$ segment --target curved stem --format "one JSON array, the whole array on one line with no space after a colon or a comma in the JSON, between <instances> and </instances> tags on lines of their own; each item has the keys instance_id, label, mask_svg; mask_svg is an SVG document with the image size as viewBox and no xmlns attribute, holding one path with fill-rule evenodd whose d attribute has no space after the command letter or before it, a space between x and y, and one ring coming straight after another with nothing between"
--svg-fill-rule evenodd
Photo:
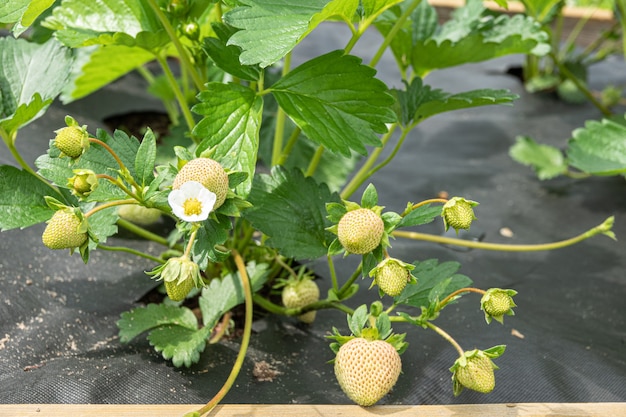
<instances>
[{"instance_id":1,"label":"curved stem","mask_svg":"<svg viewBox=\"0 0 626 417\"><path fill-rule=\"evenodd\" d=\"M483 295L487 292L486 291L478 288L468 287L457 290L450 294L438 303L436 310L439 311L455 298L459 295L470 292L474 292Z\"/></svg>"},{"instance_id":2,"label":"curved stem","mask_svg":"<svg viewBox=\"0 0 626 417\"><path fill-rule=\"evenodd\" d=\"M381 140L381 146L372 151L365 162L349 182L340 193L341 198L345 200L349 198L369 177L369 172L371 168L375 163L387 144L396 128L398 124L393 124Z\"/></svg>"},{"instance_id":3,"label":"curved stem","mask_svg":"<svg viewBox=\"0 0 626 417\"><path fill-rule=\"evenodd\" d=\"M368 178L375 174L379 170L390 163L395 157L397 153L400 149L410 130L411 129L402 129L402 133L390 155L383 161L366 173Z\"/></svg>"},{"instance_id":4,"label":"curved stem","mask_svg":"<svg viewBox=\"0 0 626 417\"><path fill-rule=\"evenodd\" d=\"M183 67L190 74L195 86L197 90L202 90L204 85L203 81L193 65L187 53L175 32L175 31L171 24L161 9L160 9L155 0L147 0L160 21L177 51Z\"/></svg>"},{"instance_id":5,"label":"curved stem","mask_svg":"<svg viewBox=\"0 0 626 417\"><path fill-rule=\"evenodd\" d=\"M299 308L287 308L276 304L257 294L253 294L254 303L258 305L265 310L273 314L292 316L298 316L309 311L325 309L337 309L349 314L353 314L354 310L347 306L337 301L323 300L318 301Z\"/></svg>"},{"instance_id":6,"label":"curved stem","mask_svg":"<svg viewBox=\"0 0 626 417\"><path fill-rule=\"evenodd\" d=\"M283 150L277 165L284 165L286 162L302 130L298 127L296 127L289 138Z\"/></svg>"},{"instance_id":7,"label":"curved stem","mask_svg":"<svg viewBox=\"0 0 626 417\"><path fill-rule=\"evenodd\" d=\"M101 140L96 138L90 137L89 139L90 143L96 144L104 148L116 161L120 169L123 178L129 182L133 186L137 189L142 189L134 180L130 174L128 169L113 149L107 144ZM119 187L129 194L134 197L133 194L123 189L126 187Z\"/></svg>"},{"instance_id":8,"label":"curved stem","mask_svg":"<svg viewBox=\"0 0 626 417\"><path fill-rule=\"evenodd\" d=\"M460 356L464 356L464 351L462 348L449 334L439 327L435 325L430 322L426 322L425 325L426 326L435 332L446 340L456 349Z\"/></svg>"},{"instance_id":9,"label":"curved stem","mask_svg":"<svg viewBox=\"0 0 626 417\"><path fill-rule=\"evenodd\" d=\"M338 291L338 294L339 298L342 298L343 294L349 289L356 280L361 275L363 266L361 262L353 274L342 286Z\"/></svg>"},{"instance_id":10,"label":"curved stem","mask_svg":"<svg viewBox=\"0 0 626 417\"><path fill-rule=\"evenodd\" d=\"M245 320L243 336L239 352L230 374L223 386L213 398L204 406L197 411L200 416L212 410L226 395L234 383L240 371L244 361L249 343L252 329L253 309L253 298L252 289L243 259L238 252L234 251L232 253L238 271L241 277L245 301Z\"/></svg>"},{"instance_id":11,"label":"curved stem","mask_svg":"<svg viewBox=\"0 0 626 417\"><path fill-rule=\"evenodd\" d=\"M435 198L431 199L428 199L415 204L409 208L406 209L400 216L404 217L414 210L425 205L435 203L439 203L444 204L448 202L448 200L447 199L439 198Z\"/></svg>"},{"instance_id":12,"label":"curved stem","mask_svg":"<svg viewBox=\"0 0 626 417\"><path fill-rule=\"evenodd\" d=\"M95 207L83 215L86 219L87 218L91 216L97 212L111 207L122 205L133 204L137 204L137 201L133 199L129 199L125 200L118 200L105 203Z\"/></svg>"},{"instance_id":13,"label":"curved stem","mask_svg":"<svg viewBox=\"0 0 626 417\"><path fill-rule=\"evenodd\" d=\"M100 244L97 245L98 249L107 250L107 251L126 252L143 258L148 259L161 264L166 263L163 259L151 255L131 248L120 246L111 246Z\"/></svg>"},{"instance_id":14,"label":"curved stem","mask_svg":"<svg viewBox=\"0 0 626 417\"><path fill-rule=\"evenodd\" d=\"M414 0L407 8L403 14L398 18L392 28L385 37L385 38L369 64L370 67L375 67L390 44L396 35L400 30L403 26L408 18L414 10L421 2L421 0Z\"/></svg>"},{"instance_id":15,"label":"curved stem","mask_svg":"<svg viewBox=\"0 0 626 417\"><path fill-rule=\"evenodd\" d=\"M188 257L189 257L195 241L199 227L199 225L194 223L193 228L193 229L186 247L183 256Z\"/></svg>"},{"instance_id":16,"label":"curved stem","mask_svg":"<svg viewBox=\"0 0 626 417\"><path fill-rule=\"evenodd\" d=\"M401 237L416 240L420 240L432 242L485 250L494 250L508 252L522 252L552 250L566 247L577 243L601 233L613 238L615 237L610 230L614 219L610 216L605 222L577 236L560 241L541 244L503 244L472 241L433 235L418 232L396 231L392 232L393 237Z\"/></svg>"},{"instance_id":17,"label":"curved stem","mask_svg":"<svg viewBox=\"0 0 626 417\"><path fill-rule=\"evenodd\" d=\"M228 313L224 314L220 322L220 324L218 330L213 337L209 340L209 344L213 344L218 343L226 332L229 326L229 323L232 317L232 313L230 312L226 312Z\"/></svg>"},{"instance_id":18,"label":"curved stem","mask_svg":"<svg viewBox=\"0 0 626 417\"><path fill-rule=\"evenodd\" d=\"M129 221L121 218L117 220L117 225L143 238L147 240L153 241L160 244L164 246L169 246L167 239L157 234L151 232Z\"/></svg>"}]
</instances>

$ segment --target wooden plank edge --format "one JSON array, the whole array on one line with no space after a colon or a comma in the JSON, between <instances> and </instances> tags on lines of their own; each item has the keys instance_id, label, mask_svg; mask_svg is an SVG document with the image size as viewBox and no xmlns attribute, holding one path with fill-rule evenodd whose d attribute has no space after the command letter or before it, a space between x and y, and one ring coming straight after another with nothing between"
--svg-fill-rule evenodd
<instances>
[{"instance_id":1,"label":"wooden plank edge","mask_svg":"<svg viewBox=\"0 0 626 417\"><path fill-rule=\"evenodd\" d=\"M563 14L565 18L579 19L590 15L592 20L612 21L614 17L613 12L609 10L587 7L565 6L563 9ZM508 9L504 9L497 5L495 1L488 0L484 1L485 7L494 10L511 13L521 13L524 11L524 7L522 3L509 1ZM461 7L465 4L465 0L429 0L429 2L433 7L449 8L453 9Z\"/></svg>"},{"instance_id":2,"label":"wooden plank edge","mask_svg":"<svg viewBox=\"0 0 626 417\"><path fill-rule=\"evenodd\" d=\"M209 415L223 417L257 416L280 417L284 416L301 417L370 417L374 415L400 417L459 417L545 417L549 416L570 417L626 417L626 402L615 403L526 403L492 404L440 405L399 405L377 406L365 408L353 405L259 404L225 404L217 406ZM91 405L73 404L0 404L0 416L6 417L140 417L181 416L188 412L199 409L200 405L178 404L145 405L135 404L95 404Z\"/></svg>"}]
</instances>

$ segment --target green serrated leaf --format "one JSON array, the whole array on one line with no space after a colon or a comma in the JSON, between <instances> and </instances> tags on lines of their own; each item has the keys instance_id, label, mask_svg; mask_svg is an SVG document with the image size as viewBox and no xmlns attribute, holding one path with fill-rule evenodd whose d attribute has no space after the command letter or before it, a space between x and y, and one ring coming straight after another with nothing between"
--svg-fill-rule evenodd
<instances>
[{"instance_id":1,"label":"green serrated leaf","mask_svg":"<svg viewBox=\"0 0 626 417\"><path fill-rule=\"evenodd\" d=\"M224 15L224 21L231 26L241 29L230 38L227 44L239 46L242 50L240 57L240 62L245 65L253 65L258 64L264 68L278 61L294 48L301 39L314 28L310 24L314 15L322 11L328 0L312 0L305 2L298 0L239 0L241 6L235 8Z\"/></svg>"},{"instance_id":2,"label":"green serrated leaf","mask_svg":"<svg viewBox=\"0 0 626 417\"><path fill-rule=\"evenodd\" d=\"M550 179L563 174L567 171L567 163L561 151L557 148L547 145L539 144L529 137L523 136L516 137L516 143L509 149L509 155L516 161L524 165L532 167L537 174L538 178L542 180Z\"/></svg>"},{"instance_id":3,"label":"green serrated leaf","mask_svg":"<svg viewBox=\"0 0 626 417\"><path fill-rule=\"evenodd\" d=\"M389 318L388 314L384 313L379 315L376 319L376 327L378 331L379 337L383 340L388 338L391 334L393 330L391 326L391 322Z\"/></svg>"},{"instance_id":4,"label":"green serrated leaf","mask_svg":"<svg viewBox=\"0 0 626 417\"><path fill-rule=\"evenodd\" d=\"M601 122L593 120L586 122L585 127L574 131L567 150L567 155L570 165L584 172L596 175L614 175L626 173L626 127L604 118Z\"/></svg>"},{"instance_id":5,"label":"green serrated leaf","mask_svg":"<svg viewBox=\"0 0 626 417\"><path fill-rule=\"evenodd\" d=\"M23 228L46 221L53 215L54 211L48 206L44 197L54 193L53 189L48 186L31 174L11 166L0 166L0 231L8 230L16 228Z\"/></svg>"},{"instance_id":6,"label":"green serrated leaf","mask_svg":"<svg viewBox=\"0 0 626 417\"><path fill-rule=\"evenodd\" d=\"M430 223L435 219L441 216L442 206L436 205L428 204L421 206L416 209L411 211L410 213L403 217L397 227L406 227L417 226Z\"/></svg>"},{"instance_id":7,"label":"green serrated leaf","mask_svg":"<svg viewBox=\"0 0 626 417\"><path fill-rule=\"evenodd\" d=\"M198 362L200 358L200 353L204 351L207 339L210 334L210 329L206 328L192 330L185 327L167 324L159 327L151 331L148 337L150 344L154 347L156 351L161 353L164 359L171 360L175 367L189 367L193 364Z\"/></svg>"},{"instance_id":8,"label":"green serrated leaf","mask_svg":"<svg viewBox=\"0 0 626 417\"><path fill-rule=\"evenodd\" d=\"M318 184L311 178L304 177L301 171L295 169L288 171L281 167L274 167L270 175L258 175L255 179L252 190L248 199L254 207L244 212L243 217L250 221L255 227L269 237L266 242L268 246L278 248L284 256L292 257L298 259L313 259L326 255L328 247L335 237L325 229L330 226L330 222L326 219L326 202L340 202L338 195L332 194L324 184Z\"/></svg>"},{"instance_id":9,"label":"green serrated leaf","mask_svg":"<svg viewBox=\"0 0 626 417\"><path fill-rule=\"evenodd\" d=\"M220 215L215 218L210 218L202 223L202 227L198 231L197 238L192 251L192 258L199 266L201 270L205 269L210 261L215 262L221 261L222 255L220 251L216 250L215 246L223 244L228 238L232 223L225 216Z\"/></svg>"},{"instance_id":10,"label":"green serrated leaf","mask_svg":"<svg viewBox=\"0 0 626 417\"><path fill-rule=\"evenodd\" d=\"M244 292L241 280L241 276L237 273L231 273L220 279L213 279L208 286L203 289L199 302L205 327L212 329L222 315L229 311L234 307L244 302ZM258 264L251 262L246 266L246 270L251 283L252 291L255 292L259 290L267 280L268 267L267 264Z\"/></svg>"},{"instance_id":11,"label":"green serrated leaf","mask_svg":"<svg viewBox=\"0 0 626 417\"><path fill-rule=\"evenodd\" d=\"M90 231L94 235L97 240L96 242L90 242L90 249L96 249L97 245L96 243L105 243L108 237L115 235L118 230L116 223L119 217L117 213L116 207L111 207L106 209L100 210L90 216L88 220Z\"/></svg>"},{"instance_id":12,"label":"green serrated leaf","mask_svg":"<svg viewBox=\"0 0 626 417\"><path fill-rule=\"evenodd\" d=\"M534 19L521 15L510 17L503 15L495 17L484 13L484 8L479 0L468 1L466 6L456 11L453 19L445 23L435 36L426 40L416 42L412 54L412 65L417 74L422 77L435 69L440 69L473 62L479 62L506 55L519 53L523 54L544 55L549 52L550 48L548 35Z\"/></svg>"},{"instance_id":13,"label":"green serrated leaf","mask_svg":"<svg viewBox=\"0 0 626 417\"><path fill-rule=\"evenodd\" d=\"M256 167L259 142L259 133L262 117L263 101L249 88L235 84L209 83L206 88L198 97L201 102L191 109L198 114L205 116L194 128L193 135L203 140L197 148L197 155L209 148L214 148L215 152L213 157L221 162L224 167L236 171L242 171L248 174L248 178L237 187L237 192L244 197L250 190Z\"/></svg>"},{"instance_id":14,"label":"green serrated leaf","mask_svg":"<svg viewBox=\"0 0 626 417\"><path fill-rule=\"evenodd\" d=\"M386 123L396 121L395 115L390 107L394 99L388 94L386 85L374 77L376 70L361 64L360 58L343 54L343 51L334 51L311 60L296 68L272 86L271 91L281 107L309 139L332 151L350 157L350 150L366 155L365 145L380 146L380 141L376 133L383 133L387 131ZM324 114L328 116L320 120L318 114Z\"/></svg>"},{"instance_id":15,"label":"green serrated leaf","mask_svg":"<svg viewBox=\"0 0 626 417\"><path fill-rule=\"evenodd\" d=\"M116 324L119 330L120 343L127 343L139 335L156 327L169 324L183 327L193 331L198 328L198 323L196 317L189 308L162 304L149 304L146 306L133 309L127 312L122 313L120 320Z\"/></svg>"},{"instance_id":16,"label":"green serrated leaf","mask_svg":"<svg viewBox=\"0 0 626 417\"><path fill-rule=\"evenodd\" d=\"M260 75L260 70L258 66L252 65L242 65L240 59L241 49L234 45L227 45L228 39L237 31L233 27L220 23L215 23L211 26L218 36L218 38L208 37L204 39L204 49L209 56L218 67L224 71L234 76L245 80L254 81L258 80Z\"/></svg>"},{"instance_id":17,"label":"green serrated leaf","mask_svg":"<svg viewBox=\"0 0 626 417\"><path fill-rule=\"evenodd\" d=\"M27 29L32 25L37 18L54 4L56 0L5 0L0 6L0 23L15 23L12 29L13 34L17 38Z\"/></svg>"},{"instance_id":18,"label":"green serrated leaf","mask_svg":"<svg viewBox=\"0 0 626 417\"><path fill-rule=\"evenodd\" d=\"M62 90L67 80L72 62L72 52L55 41L51 40L43 44L30 43L22 39L15 39L11 37L0 38L0 86L0 127L6 131L8 137L12 137L17 130L40 116L50 103Z\"/></svg>"},{"instance_id":19,"label":"green serrated leaf","mask_svg":"<svg viewBox=\"0 0 626 417\"><path fill-rule=\"evenodd\" d=\"M437 294L442 298L457 290L471 285L472 281L468 277L455 273L460 267L459 263L450 261L439 264L436 259L431 259L426 261L413 263L416 267L411 274L417 278L417 285L408 285L400 296L394 300L396 304L405 304L416 307L427 307L430 303L429 296L432 290L443 281L449 280L445 288L439 289Z\"/></svg>"},{"instance_id":20,"label":"green serrated leaf","mask_svg":"<svg viewBox=\"0 0 626 417\"><path fill-rule=\"evenodd\" d=\"M139 185L143 187L151 183L154 179L154 173L157 151L156 142L156 138L152 130L148 128L142 140L137 152L135 159L135 165L136 179Z\"/></svg>"}]
</instances>

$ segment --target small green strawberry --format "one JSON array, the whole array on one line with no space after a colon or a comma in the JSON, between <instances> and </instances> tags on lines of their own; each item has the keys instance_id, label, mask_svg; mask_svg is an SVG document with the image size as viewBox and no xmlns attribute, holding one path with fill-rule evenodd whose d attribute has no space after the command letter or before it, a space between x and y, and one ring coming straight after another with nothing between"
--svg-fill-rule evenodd
<instances>
[{"instance_id":1,"label":"small green strawberry","mask_svg":"<svg viewBox=\"0 0 626 417\"><path fill-rule=\"evenodd\" d=\"M346 212L340 220L337 226L337 232L338 240L347 252L355 254L366 254L372 251L380 245L384 234L384 223L380 215L368 208L357 208L357 209Z\"/></svg>"},{"instance_id":2,"label":"small green strawberry","mask_svg":"<svg viewBox=\"0 0 626 417\"><path fill-rule=\"evenodd\" d=\"M320 300L320 293L318 285L311 279L305 276L303 279L288 281L284 287L281 294L283 305L288 308L300 308ZM304 313L298 316L298 319L303 322L309 324L315 320L316 312L315 310Z\"/></svg>"},{"instance_id":3,"label":"small green strawberry","mask_svg":"<svg viewBox=\"0 0 626 417\"><path fill-rule=\"evenodd\" d=\"M73 159L76 159L82 155L89 147L89 135L87 132L85 127L80 127L76 125L71 125L55 131L56 135L53 143L63 154Z\"/></svg>"},{"instance_id":4,"label":"small green strawberry","mask_svg":"<svg viewBox=\"0 0 626 417\"><path fill-rule=\"evenodd\" d=\"M77 169L73 170L74 176L70 177L67 184L73 194L79 198L87 198L91 193L97 189L99 184L97 176L92 170L86 169Z\"/></svg>"},{"instance_id":5,"label":"small green strawberry","mask_svg":"<svg viewBox=\"0 0 626 417\"><path fill-rule=\"evenodd\" d=\"M459 395L464 388L470 389L482 393L490 393L495 387L495 379L494 370L499 368L493 363L492 358L500 356L504 351L505 346L498 346L484 351L476 349L464 352L464 355L458 358L450 369L453 374L452 378L454 395Z\"/></svg>"},{"instance_id":6,"label":"small green strawberry","mask_svg":"<svg viewBox=\"0 0 626 417\"><path fill-rule=\"evenodd\" d=\"M336 377L340 386L347 396L356 403L362 406L370 406L374 404L387 394L397 382L402 367L400 355L394 346L383 340L371 340L361 337L355 337L344 344L340 347L335 358L334 369Z\"/></svg>"},{"instance_id":7,"label":"small green strawberry","mask_svg":"<svg viewBox=\"0 0 626 417\"><path fill-rule=\"evenodd\" d=\"M507 290L496 288L491 288L485 293L481 299L481 308L485 313L485 318L488 324L493 319L503 324L503 315L514 315L513 307L517 307L512 298L518 292L514 290Z\"/></svg>"},{"instance_id":8,"label":"small green strawberry","mask_svg":"<svg viewBox=\"0 0 626 417\"><path fill-rule=\"evenodd\" d=\"M43 234L42 239L44 245L51 249L74 249L80 247L87 241L88 237L83 219L76 214L72 208L57 210L48 222Z\"/></svg>"},{"instance_id":9,"label":"small green strawberry","mask_svg":"<svg viewBox=\"0 0 626 417\"><path fill-rule=\"evenodd\" d=\"M153 276L153 279L162 279L169 298L174 301L180 301L184 300L191 290L195 287L200 287L203 283L200 274L199 266L186 255L170 258L163 264L158 266L146 274Z\"/></svg>"},{"instance_id":10,"label":"small green strawberry","mask_svg":"<svg viewBox=\"0 0 626 417\"><path fill-rule=\"evenodd\" d=\"M189 293L194 287L194 283L192 279L186 279L181 282L175 281L165 281L164 284L168 297L173 301L183 301Z\"/></svg>"},{"instance_id":11,"label":"small green strawberry","mask_svg":"<svg viewBox=\"0 0 626 417\"><path fill-rule=\"evenodd\" d=\"M409 282L415 282L415 278L411 275L410 271L415 268L413 265L407 264L395 258L386 258L373 269L371 270L369 275L375 277L372 286L376 284L383 293L393 297L400 295Z\"/></svg>"},{"instance_id":12,"label":"small green strawberry","mask_svg":"<svg viewBox=\"0 0 626 417\"><path fill-rule=\"evenodd\" d=\"M128 204L126 205L121 205L118 209L118 215L123 219L142 226L148 226L157 222L161 217L161 211L155 208L149 208L136 204Z\"/></svg>"},{"instance_id":13,"label":"small green strawberry","mask_svg":"<svg viewBox=\"0 0 626 417\"><path fill-rule=\"evenodd\" d=\"M185 182L192 181L200 182L203 186L216 195L216 201L213 208L215 210L223 204L229 191L229 182L228 175L222 166L216 161L209 158L197 158L189 161L182 167L176 176L173 183L173 189L179 189Z\"/></svg>"},{"instance_id":14,"label":"small green strawberry","mask_svg":"<svg viewBox=\"0 0 626 417\"><path fill-rule=\"evenodd\" d=\"M471 224L476 218L473 209L473 207L479 204L479 203L459 197L453 197L443 206L442 215L444 221L444 225L446 232L451 226L458 233L459 229L469 230Z\"/></svg>"}]
</instances>

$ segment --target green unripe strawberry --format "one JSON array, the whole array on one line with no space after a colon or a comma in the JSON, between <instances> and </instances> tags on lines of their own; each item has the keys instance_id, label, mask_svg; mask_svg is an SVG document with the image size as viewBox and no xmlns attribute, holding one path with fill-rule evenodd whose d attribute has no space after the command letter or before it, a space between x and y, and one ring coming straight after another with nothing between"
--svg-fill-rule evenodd
<instances>
[{"instance_id":1,"label":"green unripe strawberry","mask_svg":"<svg viewBox=\"0 0 626 417\"><path fill-rule=\"evenodd\" d=\"M511 297L518 293L514 290L507 290L496 288L491 288L485 293L481 299L481 308L485 313L485 318L488 324L493 319L503 324L503 315L514 315L512 308L517 306Z\"/></svg>"},{"instance_id":2,"label":"green unripe strawberry","mask_svg":"<svg viewBox=\"0 0 626 417\"><path fill-rule=\"evenodd\" d=\"M410 269L413 269L411 265L408 265L398 260L391 258L387 258L380 263L375 269L374 274L374 282L380 289L384 293L392 297L400 295L406 286L411 280Z\"/></svg>"},{"instance_id":3,"label":"green unripe strawberry","mask_svg":"<svg viewBox=\"0 0 626 417\"><path fill-rule=\"evenodd\" d=\"M164 285L168 296L172 301L183 301L192 289L194 287L194 283L192 279L186 279L181 282L177 281L164 281Z\"/></svg>"},{"instance_id":4,"label":"green unripe strawberry","mask_svg":"<svg viewBox=\"0 0 626 417\"><path fill-rule=\"evenodd\" d=\"M442 212L442 216L444 220L444 225L446 232L451 227L457 231L461 229L469 230L471 224L476 218L473 209L479 203L459 197L454 197L447 202L443 207Z\"/></svg>"},{"instance_id":5,"label":"green unripe strawberry","mask_svg":"<svg viewBox=\"0 0 626 417\"><path fill-rule=\"evenodd\" d=\"M89 136L85 129L78 126L67 126L56 131L56 136L53 143L63 154L73 159L80 157L89 147Z\"/></svg>"},{"instance_id":6,"label":"green unripe strawberry","mask_svg":"<svg viewBox=\"0 0 626 417\"><path fill-rule=\"evenodd\" d=\"M203 186L216 195L216 201L213 209L220 207L225 201L229 188L228 176L223 167L216 161L209 158L196 158L186 163L180 170L176 176L173 183L173 189L179 189L186 181L195 181L200 182Z\"/></svg>"},{"instance_id":7,"label":"green unripe strawberry","mask_svg":"<svg viewBox=\"0 0 626 417\"><path fill-rule=\"evenodd\" d=\"M335 359L334 368L335 374L340 386L347 396L356 403L362 406L370 406L376 403L393 388L401 372L401 358L395 347L383 340L368 340L362 337L358 337L348 341L340 347Z\"/></svg>"},{"instance_id":8,"label":"green unripe strawberry","mask_svg":"<svg viewBox=\"0 0 626 417\"><path fill-rule=\"evenodd\" d=\"M87 233L79 231L81 227L82 221L72 210L65 210L57 210L49 221L42 236L42 240L45 246L51 249L74 249L79 247L87 241L88 237Z\"/></svg>"},{"instance_id":9,"label":"green unripe strawberry","mask_svg":"<svg viewBox=\"0 0 626 417\"><path fill-rule=\"evenodd\" d=\"M283 289L281 294L283 305L288 308L299 308L315 302L319 301L320 295L319 287L313 280L306 278L300 280L288 282L286 286ZM298 316L298 319L303 322L309 324L315 321L316 311L310 311Z\"/></svg>"},{"instance_id":10,"label":"green unripe strawberry","mask_svg":"<svg viewBox=\"0 0 626 417\"><path fill-rule=\"evenodd\" d=\"M358 254L365 254L370 252L380 245L384 232L384 224L382 218L371 209L364 208L360 208L346 212L338 223L337 232L338 239L341 244L349 253Z\"/></svg>"},{"instance_id":11,"label":"green unripe strawberry","mask_svg":"<svg viewBox=\"0 0 626 417\"><path fill-rule=\"evenodd\" d=\"M491 359L487 356L478 352L477 354L466 358L465 365L459 364L455 371L453 378L459 384L466 388L482 393L490 393L495 387L495 380L494 369L496 368Z\"/></svg>"},{"instance_id":12,"label":"green unripe strawberry","mask_svg":"<svg viewBox=\"0 0 626 417\"><path fill-rule=\"evenodd\" d=\"M135 204L129 204L127 205L121 205L118 209L118 215L123 219L142 226L148 226L157 222L161 216L161 211L154 208L149 208Z\"/></svg>"}]
</instances>

